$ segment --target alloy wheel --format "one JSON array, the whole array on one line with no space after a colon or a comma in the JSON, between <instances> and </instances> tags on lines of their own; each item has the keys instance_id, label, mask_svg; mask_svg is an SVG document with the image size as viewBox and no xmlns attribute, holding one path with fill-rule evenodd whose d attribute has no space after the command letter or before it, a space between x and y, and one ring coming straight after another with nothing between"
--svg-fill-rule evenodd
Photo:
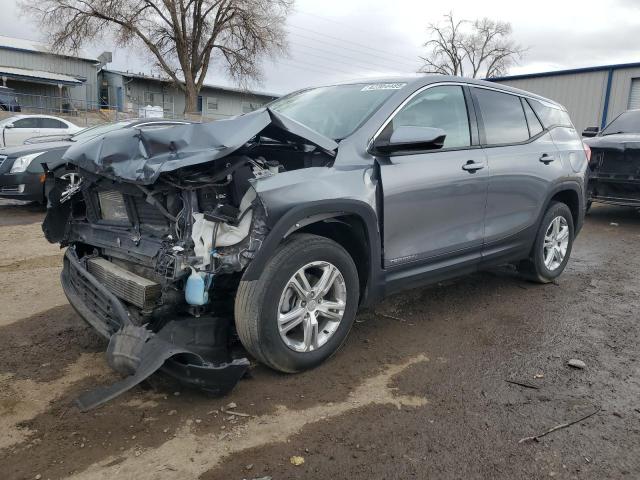
<instances>
[{"instance_id":1,"label":"alloy wheel","mask_svg":"<svg viewBox=\"0 0 640 480\"><path fill-rule=\"evenodd\" d=\"M298 270L288 281L280 298L277 315L278 328L281 338L287 347L297 352L310 352L316 350L326 344L335 333L343 318L346 305L347 292L344 278L340 271L333 264L323 261L316 261L307 264Z\"/></svg>"},{"instance_id":2,"label":"alloy wheel","mask_svg":"<svg viewBox=\"0 0 640 480\"><path fill-rule=\"evenodd\" d=\"M562 216L558 216L553 219L546 230L544 239L543 252L544 264L549 271L553 271L560 267L567 253L569 242L570 232L567 220Z\"/></svg>"}]
</instances>

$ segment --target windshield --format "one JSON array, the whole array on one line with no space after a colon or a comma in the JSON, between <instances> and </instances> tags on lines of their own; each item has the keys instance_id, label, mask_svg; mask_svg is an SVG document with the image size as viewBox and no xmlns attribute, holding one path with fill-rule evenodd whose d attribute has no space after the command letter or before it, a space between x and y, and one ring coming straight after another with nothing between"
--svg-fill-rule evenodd
<instances>
[{"instance_id":1,"label":"windshield","mask_svg":"<svg viewBox=\"0 0 640 480\"><path fill-rule=\"evenodd\" d=\"M105 134L118 129L123 128L130 124L130 121L121 121L123 122L118 122L101 125L96 126L87 128L71 136L71 140L75 142L81 142L92 138L99 135Z\"/></svg>"},{"instance_id":2,"label":"windshield","mask_svg":"<svg viewBox=\"0 0 640 480\"><path fill-rule=\"evenodd\" d=\"M283 114L325 136L337 141L346 137L352 133L396 91L404 87L407 83L360 83L362 84L341 85L315 88L295 93L282 98L270 104L269 108Z\"/></svg>"},{"instance_id":3,"label":"windshield","mask_svg":"<svg viewBox=\"0 0 640 480\"><path fill-rule=\"evenodd\" d=\"M615 119L603 130L602 135L607 135L625 133L640 133L640 110L633 110L622 113Z\"/></svg>"}]
</instances>

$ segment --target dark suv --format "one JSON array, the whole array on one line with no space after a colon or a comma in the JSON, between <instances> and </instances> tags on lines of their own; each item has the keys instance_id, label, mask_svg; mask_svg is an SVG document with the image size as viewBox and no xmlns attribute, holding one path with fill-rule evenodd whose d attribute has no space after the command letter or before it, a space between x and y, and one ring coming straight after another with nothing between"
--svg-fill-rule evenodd
<instances>
[{"instance_id":1,"label":"dark suv","mask_svg":"<svg viewBox=\"0 0 640 480\"><path fill-rule=\"evenodd\" d=\"M563 272L584 217L587 158L582 141L562 106L536 95L491 83L444 76L429 76L410 80L365 81L303 90L284 97L260 110L234 119L147 132L128 128L68 149L65 159L83 179L80 185L55 180L44 229L49 240L68 246L62 280L68 299L85 319L109 340L110 365L131 375L118 384L82 399L84 408L96 405L145 378L158 368L188 384L219 393L229 390L249 365L233 348L235 333L252 357L282 372L296 372L316 366L336 352L346 338L359 307L373 304L389 293L507 263L515 264L527 278L544 284Z\"/></svg>"}]
</instances>

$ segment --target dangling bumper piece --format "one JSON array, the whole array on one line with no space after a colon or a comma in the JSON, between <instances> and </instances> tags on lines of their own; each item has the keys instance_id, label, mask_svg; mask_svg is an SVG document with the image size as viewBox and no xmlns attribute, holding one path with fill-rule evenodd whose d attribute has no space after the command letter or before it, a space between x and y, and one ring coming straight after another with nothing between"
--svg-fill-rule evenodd
<instances>
[{"instance_id":1,"label":"dangling bumper piece","mask_svg":"<svg viewBox=\"0 0 640 480\"><path fill-rule=\"evenodd\" d=\"M82 411L90 410L118 396L160 370L187 386L198 388L212 395L223 395L229 392L247 371L250 362L245 358L231 359L227 346L230 319L206 316L198 318L187 318L170 321L156 333L143 326L137 326L132 323L122 302L89 272L84 261L78 258L73 248L69 248L65 255L63 272L61 276L63 289L70 303L84 320L103 336L109 339L107 358L109 365L117 371L128 376L109 386L99 387L80 396L76 402Z\"/></svg>"}]
</instances>

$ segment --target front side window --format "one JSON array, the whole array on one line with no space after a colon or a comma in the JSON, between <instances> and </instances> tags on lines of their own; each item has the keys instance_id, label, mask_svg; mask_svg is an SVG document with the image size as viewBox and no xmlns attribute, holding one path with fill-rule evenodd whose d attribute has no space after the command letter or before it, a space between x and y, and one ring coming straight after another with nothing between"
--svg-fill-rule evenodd
<instances>
[{"instance_id":1,"label":"front side window","mask_svg":"<svg viewBox=\"0 0 640 480\"><path fill-rule=\"evenodd\" d=\"M463 148L471 145L470 129L466 105L462 86L437 86L439 87L428 88L411 99L392 120L394 129L403 126L411 126L439 128L445 131L446 135L443 148Z\"/></svg>"},{"instance_id":2,"label":"front side window","mask_svg":"<svg viewBox=\"0 0 640 480\"><path fill-rule=\"evenodd\" d=\"M474 88L474 92L477 99L484 127L485 135L485 141L487 145L495 145L519 143L529 140L529 132L523 107L518 96L486 89Z\"/></svg>"}]
</instances>

